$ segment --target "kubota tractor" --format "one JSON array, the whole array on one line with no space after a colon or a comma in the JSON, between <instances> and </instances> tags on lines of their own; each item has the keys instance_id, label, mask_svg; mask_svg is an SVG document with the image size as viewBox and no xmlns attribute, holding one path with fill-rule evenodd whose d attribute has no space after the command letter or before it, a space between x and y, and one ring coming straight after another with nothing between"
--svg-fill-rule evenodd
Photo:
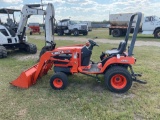
<instances>
[{"instance_id":1,"label":"kubota tractor","mask_svg":"<svg viewBox=\"0 0 160 120\"><path fill-rule=\"evenodd\" d=\"M137 79L137 76L142 76L139 74L135 74L132 68L132 65L136 63L136 58L134 58L132 54L138 31L142 15L141 13L135 13L131 17L127 33L124 41L120 42L119 47L116 49L108 50L102 53L100 56L101 61L97 63L90 61L90 56L91 58L93 48L98 45L95 41L91 40L86 44L82 45L77 45L62 47L54 48L54 50L45 52L41 57L39 63L35 65L27 70L21 73L21 75L15 80L11 82L12 85L23 88L27 88L32 85L35 84L38 78L43 76L43 75L47 74L48 70L52 68L53 64L54 66L54 74L50 79L50 85L52 88L57 90L66 88L68 84L68 81L67 74L81 73L89 76L94 77L95 74L95 78L98 79L98 75L100 74L104 74L104 81L105 85L110 91L118 93L122 93L127 91L131 88L133 80L134 81L141 83L146 83ZM138 16L137 19L136 25L130 46L128 47L128 51L126 50L129 37L130 30L135 16Z\"/></svg>"}]
</instances>

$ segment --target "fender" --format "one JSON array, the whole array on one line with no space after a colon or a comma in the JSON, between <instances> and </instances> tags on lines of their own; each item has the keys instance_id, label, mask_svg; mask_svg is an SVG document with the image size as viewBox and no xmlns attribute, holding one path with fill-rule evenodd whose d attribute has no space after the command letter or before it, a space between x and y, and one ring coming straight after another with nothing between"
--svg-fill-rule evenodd
<instances>
[{"instance_id":1,"label":"fender","mask_svg":"<svg viewBox=\"0 0 160 120\"><path fill-rule=\"evenodd\" d=\"M131 56L132 57L126 56L128 57L120 56L120 58L116 57L113 57L111 58L107 61L106 62L103 67L102 66L101 72L104 72L109 65L114 64L135 64L136 60L135 58Z\"/></svg>"}]
</instances>

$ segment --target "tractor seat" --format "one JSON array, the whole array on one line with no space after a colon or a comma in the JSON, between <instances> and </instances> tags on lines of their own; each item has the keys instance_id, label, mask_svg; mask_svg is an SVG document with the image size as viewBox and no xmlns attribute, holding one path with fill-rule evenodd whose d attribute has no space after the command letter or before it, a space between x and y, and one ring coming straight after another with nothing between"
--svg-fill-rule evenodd
<instances>
[{"instance_id":1,"label":"tractor seat","mask_svg":"<svg viewBox=\"0 0 160 120\"><path fill-rule=\"evenodd\" d=\"M108 50L104 53L110 55L123 54L124 50L125 52L126 47L126 43L127 42L124 41L120 42L119 47L116 49Z\"/></svg>"}]
</instances>

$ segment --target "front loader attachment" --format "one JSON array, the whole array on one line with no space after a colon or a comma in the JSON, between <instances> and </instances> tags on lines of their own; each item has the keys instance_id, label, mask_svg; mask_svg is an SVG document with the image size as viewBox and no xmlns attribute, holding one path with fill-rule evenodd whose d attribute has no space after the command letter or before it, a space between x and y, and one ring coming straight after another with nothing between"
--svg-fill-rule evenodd
<instances>
[{"instance_id":1,"label":"front loader attachment","mask_svg":"<svg viewBox=\"0 0 160 120\"><path fill-rule=\"evenodd\" d=\"M22 88L27 88L33 84L35 83L33 83L35 74L36 73L38 64L34 66L27 70L22 72L21 74L18 78L11 82L12 85Z\"/></svg>"},{"instance_id":2,"label":"front loader attachment","mask_svg":"<svg viewBox=\"0 0 160 120\"><path fill-rule=\"evenodd\" d=\"M48 70L51 69L51 68L53 64L54 63L50 60L51 56L51 52L47 52L41 56L40 61L39 63L33 66L27 70L23 71L19 77L11 82L12 85L22 88L28 88L32 85L35 84L38 78L43 76L43 75L47 74Z\"/></svg>"}]
</instances>

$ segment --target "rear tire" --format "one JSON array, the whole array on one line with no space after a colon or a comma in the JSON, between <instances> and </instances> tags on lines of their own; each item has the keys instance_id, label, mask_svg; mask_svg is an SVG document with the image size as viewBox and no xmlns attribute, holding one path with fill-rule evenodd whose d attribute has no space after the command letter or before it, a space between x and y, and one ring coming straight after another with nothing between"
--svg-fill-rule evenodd
<instances>
[{"instance_id":1,"label":"rear tire","mask_svg":"<svg viewBox=\"0 0 160 120\"><path fill-rule=\"evenodd\" d=\"M4 46L0 46L0 58L6 58L7 56L7 51L5 47Z\"/></svg>"},{"instance_id":2,"label":"rear tire","mask_svg":"<svg viewBox=\"0 0 160 120\"><path fill-rule=\"evenodd\" d=\"M122 37L126 36L126 31L122 31L121 34Z\"/></svg>"},{"instance_id":3,"label":"rear tire","mask_svg":"<svg viewBox=\"0 0 160 120\"><path fill-rule=\"evenodd\" d=\"M50 51L51 51L50 47L48 46L44 46L41 50L39 57L40 58L45 52Z\"/></svg>"},{"instance_id":4,"label":"rear tire","mask_svg":"<svg viewBox=\"0 0 160 120\"><path fill-rule=\"evenodd\" d=\"M26 46L26 52L33 54L37 53L37 48L35 44L27 43Z\"/></svg>"},{"instance_id":5,"label":"rear tire","mask_svg":"<svg viewBox=\"0 0 160 120\"><path fill-rule=\"evenodd\" d=\"M120 37L121 35L121 30L119 29L113 29L112 34L113 37Z\"/></svg>"},{"instance_id":6,"label":"rear tire","mask_svg":"<svg viewBox=\"0 0 160 120\"><path fill-rule=\"evenodd\" d=\"M154 34L154 38L160 38L160 29L157 29Z\"/></svg>"},{"instance_id":7,"label":"rear tire","mask_svg":"<svg viewBox=\"0 0 160 120\"><path fill-rule=\"evenodd\" d=\"M51 77L50 81L50 85L53 89L58 90L62 90L66 88L68 84L68 79L66 75L67 74L61 73L63 72L59 72L57 73L56 73Z\"/></svg>"},{"instance_id":8,"label":"rear tire","mask_svg":"<svg viewBox=\"0 0 160 120\"><path fill-rule=\"evenodd\" d=\"M57 32L58 36L63 36L63 34L64 34L62 30L58 30Z\"/></svg>"},{"instance_id":9,"label":"rear tire","mask_svg":"<svg viewBox=\"0 0 160 120\"><path fill-rule=\"evenodd\" d=\"M132 78L129 72L126 68L118 66L114 66L116 67L111 67L110 69L106 71L105 76L105 86L112 92L118 93L122 93L126 92L131 88L132 84Z\"/></svg>"},{"instance_id":10,"label":"rear tire","mask_svg":"<svg viewBox=\"0 0 160 120\"><path fill-rule=\"evenodd\" d=\"M84 36L89 34L87 33L89 32L84 32L83 34Z\"/></svg>"},{"instance_id":11,"label":"rear tire","mask_svg":"<svg viewBox=\"0 0 160 120\"><path fill-rule=\"evenodd\" d=\"M30 32L30 35L32 35L32 32Z\"/></svg>"}]
</instances>

